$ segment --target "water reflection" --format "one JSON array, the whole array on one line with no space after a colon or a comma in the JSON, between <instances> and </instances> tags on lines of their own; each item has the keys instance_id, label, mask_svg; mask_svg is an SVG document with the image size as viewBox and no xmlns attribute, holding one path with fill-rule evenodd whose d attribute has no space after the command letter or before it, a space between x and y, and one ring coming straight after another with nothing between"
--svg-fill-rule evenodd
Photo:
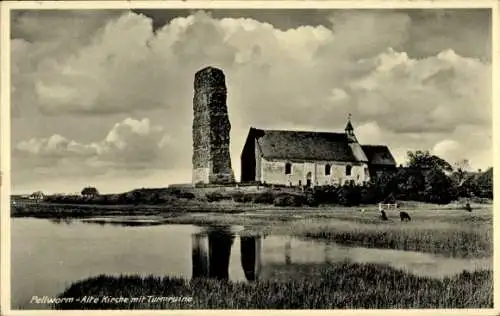
<instances>
[{"instance_id":1,"label":"water reflection","mask_svg":"<svg viewBox=\"0 0 500 316\"><path fill-rule=\"evenodd\" d=\"M285 263L286 265L290 265L291 263L291 241L288 239L285 243Z\"/></svg>"},{"instance_id":2,"label":"water reflection","mask_svg":"<svg viewBox=\"0 0 500 316\"><path fill-rule=\"evenodd\" d=\"M51 218L53 219L49 219L49 221L55 224L64 224L68 225L73 223L73 219L69 218Z\"/></svg>"},{"instance_id":3,"label":"water reflection","mask_svg":"<svg viewBox=\"0 0 500 316\"><path fill-rule=\"evenodd\" d=\"M199 233L192 234L192 278L213 278L223 280L229 280L229 270L232 245L236 237L235 233L228 228L222 228L214 229L212 228ZM249 281L258 280L261 269L262 241L262 236L240 236L240 252L241 264L245 277Z\"/></svg>"},{"instance_id":4,"label":"water reflection","mask_svg":"<svg viewBox=\"0 0 500 316\"><path fill-rule=\"evenodd\" d=\"M261 264L262 248L262 240L260 236L241 236L240 239L241 263L245 276L248 281L253 281L258 279L261 270L262 262Z\"/></svg>"},{"instance_id":5,"label":"water reflection","mask_svg":"<svg viewBox=\"0 0 500 316\"><path fill-rule=\"evenodd\" d=\"M193 244L192 251L192 265L193 269L192 274L192 278L204 277L225 280L229 280L229 266L231 250L235 236L229 227L225 228L212 229L199 233L193 234L192 237Z\"/></svg>"}]
</instances>

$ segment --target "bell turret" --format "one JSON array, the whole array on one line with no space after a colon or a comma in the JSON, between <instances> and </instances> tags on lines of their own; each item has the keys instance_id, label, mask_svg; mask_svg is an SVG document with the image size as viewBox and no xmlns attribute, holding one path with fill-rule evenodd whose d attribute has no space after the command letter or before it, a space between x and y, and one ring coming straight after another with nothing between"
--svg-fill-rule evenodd
<instances>
[{"instance_id":1,"label":"bell turret","mask_svg":"<svg viewBox=\"0 0 500 316\"><path fill-rule=\"evenodd\" d=\"M352 124L351 121L351 114L348 114L348 118L345 130L346 135L349 142L357 142L357 140L354 133L354 129Z\"/></svg>"}]
</instances>

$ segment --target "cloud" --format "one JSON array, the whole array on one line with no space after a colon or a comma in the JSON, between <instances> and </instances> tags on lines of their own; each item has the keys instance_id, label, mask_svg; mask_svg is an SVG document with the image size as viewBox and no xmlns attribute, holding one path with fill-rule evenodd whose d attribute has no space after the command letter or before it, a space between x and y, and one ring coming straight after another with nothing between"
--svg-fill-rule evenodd
<instances>
[{"instance_id":1,"label":"cloud","mask_svg":"<svg viewBox=\"0 0 500 316\"><path fill-rule=\"evenodd\" d=\"M96 174L101 174L113 169L134 169L155 170L179 165L174 152L175 148L164 134L162 128L158 126L152 126L147 118L140 120L128 118L115 124L103 139L97 142L83 144L56 134L46 138L37 139L35 138L17 143L14 148L13 157L17 159L14 164L14 170L19 171L30 165L35 168L34 172L45 172L46 168L52 169L57 168L59 175L72 175L76 172Z\"/></svg>"},{"instance_id":2,"label":"cloud","mask_svg":"<svg viewBox=\"0 0 500 316\"><path fill-rule=\"evenodd\" d=\"M461 55L462 47L454 50L451 43L415 57L405 49L417 32L421 41L425 24L412 13L404 11L341 11L331 14L329 25L304 26L288 29L279 29L270 24L247 18L215 18L203 12L173 19L153 32L153 21L146 16L129 12L101 15L86 26L71 22L72 14L54 21L26 14L18 27L24 31L12 43L12 97L14 134L25 135L31 127L34 140L24 143L23 154L36 150L41 166L61 152L97 170L108 168L190 168L193 83L194 72L209 64L224 69L228 91L228 110L231 123L231 152L235 173L239 175L239 156L249 127L305 129L338 131L343 129L347 114L351 113L361 143L383 143L389 145L401 164L408 149L437 149L450 156L457 155L469 157L472 164L491 164L491 63L487 60ZM60 131L62 124L27 124L27 116L51 122L77 117L72 131ZM103 118L121 122L109 130L106 136L86 127ZM460 149L446 150L437 145L446 140L458 142ZM42 135L66 135L52 139L53 146ZM87 140L69 145L79 134ZM126 120L125 117L143 117L149 121ZM470 42L474 38L467 32L463 39ZM456 29L456 42L461 40ZM86 24L84 17L76 20Z\"/></svg>"},{"instance_id":3,"label":"cloud","mask_svg":"<svg viewBox=\"0 0 500 316\"><path fill-rule=\"evenodd\" d=\"M59 42L64 42L65 51L74 48L78 48L78 44L85 44L90 40L96 31L108 23L110 19L118 17L123 14L124 10L65 10L63 15L60 10L49 10L15 10L11 11L11 38L16 39L23 39L30 42L36 42L53 43L53 46L62 46ZM57 53L60 49L55 49L50 53Z\"/></svg>"},{"instance_id":4,"label":"cloud","mask_svg":"<svg viewBox=\"0 0 500 316\"><path fill-rule=\"evenodd\" d=\"M491 166L492 158L491 146L480 144L468 143L471 145L464 146L462 141L451 139L446 139L436 143L432 149L432 153L446 160L452 164L459 162L466 159L472 162L474 167L483 169L486 167Z\"/></svg>"},{"instance_id":5,"label":"cloud","mask_svg":"<svg viewBox=\"0 0 500 316\"><path fill-rule=\"evenodd\" d=\"M57 134L55 134L48 138L40 139L33 138L27 141L20 141L15 148L17 151L44 157L55 158L72 155L73 156L82 156L80 157L90 156L96 153L96 148L91 146L86 146L67 139Z\"/></svg>"},{"instance_id":6,"label":"cloud","mask_svg":"<svg viewBox=\"0 0 500 316\"><path fill-rule=\"evenodd\" d=\"M471 9L457 9L435 10L418 9L404 10L412 19L412 26L410 30L408 39L400 48L410 52L413 57L419 58L431 55L435 55L450 48L457 52L459 55L487 60L491 61L492 45L492 9Z\"/></svg>"},{"instance_id":7,"label":"cloud","mask_svg":"<svg viewBox=\"0 0 500 316\"><path fill-rule=\"evenodd\" d=\"M128 113L153 108L162 108L168 113L188 119L192 93L192 78L195 71L209 64L220 66L227 74L231 106L238 115L247 115L257 124L264 120L261 110L273 111L265 117L276 122L278 115L291 108L305 114L314 122L325 113L314 115L309 109L317 107L328 107L337 112L335 104L342 100L346 112L356 110L359 119L380 119L389 112L409 110L414 114L427 113L413 121L398 121L408 130L431 128L445 130L461 119L476 119L480 122L489 115L490 102L488 95L491 65L469 58L463 58L450 49L423 59L412 59L404 52L391 49L407 40L411 20L406 13L369 13L357 11L342 12L331 15L332 28L307 26L282 31L268 24L249 19L214 19L202 12L183 18L174 19L154 34L151 20L141 15L126 13L97 30L88 44L81 47L76 54L55 58L46 56L35 63L37 71L21 89L15 82L14 89L23 91L22 95L31 90L34 95L40 110L49 114L74 113L100 114L111 113ZM26 43L17 40L12 49L20 55L14 62L14 77L21 78L27 74L22 71L22 65L32 49ZM286 111L283 121L297 123L295 111ZM453 106L460 107L450 118L449 110ZM478 104L483 111L471 110ZM15 96L14 103L24 103ZM336 123L344 119L345 114Z\"/></svg>"},{"instance_id":8,"label":"cloud","mask_svg":"<svg viewBox=\"0 0 500 316\"><path fill-rule=\"evenodd\" d=\"M455 159L460 156L461 152L461 147L459 143L457 141L451 140L446 139L437 143L432 150L434 154L446 160L451 161L451 159Z\"/></svg>"},{"instance_id":9,"label":"cloud","mask_svg":"<svg viewBox=\"0 0 500 316\"><path fill-rule=\"evenodd\" d=\"M421 132L439 132L448 133L452 132L458 124L474 124L488 126L491 118L491 66L477 60L460 57L455 52L448 50L424 59L411 59L405 54L390 49L370 60L375 66L368 75L359 80L350 83L351 92L357 100L353 102L356 107L360 116L374 119L381 124L396 132L404 133Z\"/></svg>"}]
</instances>

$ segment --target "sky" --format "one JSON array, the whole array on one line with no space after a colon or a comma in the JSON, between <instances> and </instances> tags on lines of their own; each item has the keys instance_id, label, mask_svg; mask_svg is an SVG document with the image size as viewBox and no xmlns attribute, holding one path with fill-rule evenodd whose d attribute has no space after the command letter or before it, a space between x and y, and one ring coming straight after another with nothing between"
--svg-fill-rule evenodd
<instances>
[{"instance_id":1,"label":"sky","mask_svg":"<svg viewBox=\"0 0 500 316\"><path fill-rule=\"evenodd\" d=\"M41 190L48 193L78 193L84 186L93 185L102 193L121 192L140 187L162 187L174 183L187 183L191 181L193 79L196 71L209 65L222 69L226 76L228 113L231 124L230 154L237 180L240 173L240 155L249 127L276 129L314 130L338 132L343 130L349 112L359 141L363 144L383 144L389 146L398 164L405 164L407 150L428 150L452 163L469 159L471 169L492 167L491 12L485 9L337 10L296 9L292 10L220 10L39 10L11 11L11 166L12 192L16 194Z\"/></svg>"}]
</instances>

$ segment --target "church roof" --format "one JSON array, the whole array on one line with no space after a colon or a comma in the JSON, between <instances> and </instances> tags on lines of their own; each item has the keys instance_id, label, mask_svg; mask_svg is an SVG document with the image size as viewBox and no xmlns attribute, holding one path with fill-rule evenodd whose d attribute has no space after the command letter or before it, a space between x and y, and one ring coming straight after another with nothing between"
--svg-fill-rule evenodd
<instances>
[{"instance_id":1,"label":"church roof","mask_svg":"<svg viewBox=\"0 0 500 316\"><path fill-rule=\"evenodd\" d=\"M390 151L388 147L383 145L361 145L362 148L371 164L374 165L396 165L396 162Z\"/></svg>"},{"instance_id":2,"label":"church roof","mask_svg":"<svg viewBox=\"0 0 500 316\"><path fill-rule=\"evenodd\" d=\"M253 132L257 139L258 145L264 157L272 159L320 160L353 162L366 161L366 157L359 151L351 147L345 133L316 132L308 131L263 130L251 128L250 134Z\"/></svg>"},{"instance_id":3,"label":"church roof","mask_svg":"<svg viewBox=\"0 0 500 316\"><path fill-rule=\"evenodd\" d=\"M261 152L264 157L270 159L313 160L353 162L365 162L377 164L382 164L397 165L387 146L371 146L373 145L362 146L357 143L349 142L346 133L303 131L281 130L268 130L251 128L248 137L251 139L256 139Z\"/></svg>"}]
</instances>

